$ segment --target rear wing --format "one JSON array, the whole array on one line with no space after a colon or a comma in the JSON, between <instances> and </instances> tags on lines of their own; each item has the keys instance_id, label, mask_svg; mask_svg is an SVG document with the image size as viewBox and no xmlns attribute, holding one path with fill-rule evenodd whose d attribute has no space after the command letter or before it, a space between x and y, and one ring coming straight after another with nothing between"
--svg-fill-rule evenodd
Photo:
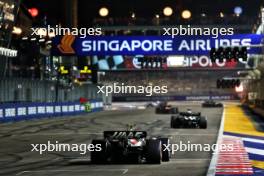
<instances>
[{"instance_id":1,"label":"rear wing","mask_svg":"<svg viewBox=\"0 0 264 176\"><path fill-rule=\"evenodd\" d=\"M133 138L146 138L147 136L147 132L145 131L104 131L104 138L117 139Z\"/></svg>"},{"instance_id":2,"label":"rear wing","mask_svg":"<svg viewBox=\"0 0 264 176\"><path fill-rule=\"evenodd\" d=\"M179 114L183 116L201 116L201 113L199 112L194 112L190 113L186 112L180 112Z\"/></svg>"}]
</instances>

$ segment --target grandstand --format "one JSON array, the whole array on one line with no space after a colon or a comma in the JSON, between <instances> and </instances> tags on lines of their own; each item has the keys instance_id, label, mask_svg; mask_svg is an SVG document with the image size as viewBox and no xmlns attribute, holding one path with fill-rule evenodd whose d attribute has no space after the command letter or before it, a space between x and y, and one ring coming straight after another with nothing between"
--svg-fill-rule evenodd
<instances>
[{"instance_id":1,"label":"grandstand","mask_svg":"<svg viewBox=\"0 0 264 176\"><path fill-rule=\"evenodd\" d=\"M216 88L216 80L220 78L220 79L227 75L229 76L235 73L232 71L223 71L215 73L211 71L187 71L189 70L181 71L154 71L137 71L133 72L125 71L106 72L100 79L102 83L107 85L115 83L119 84L124 83L125 85L136 86L142 85L143 86L151 85L156 86L168 86L168 92L166 96L191 95L211 95L209 94L218 95L222 95L230 93L233 93L234 89L229 89L225 90ZM115 94L112 96L129 96L126 94Z\"/></svg>"}]
</instances>

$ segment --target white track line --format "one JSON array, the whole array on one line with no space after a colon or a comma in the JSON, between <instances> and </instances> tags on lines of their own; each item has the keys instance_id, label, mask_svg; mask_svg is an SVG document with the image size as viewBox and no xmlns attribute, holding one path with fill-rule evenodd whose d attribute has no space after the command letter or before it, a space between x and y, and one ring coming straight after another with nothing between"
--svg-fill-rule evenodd
<instances>
[{"instance_id":1,"label":"white track line","mask_svg":"<svg viewBox=\"0 0 264 176\"><path fill-rule=\"evenodd\" d=\"M43 172L47 173L62 172L87 172L88 170L40 170L38 171L22 171L16 174L17 176L29 173L43 173ZM97 172L110 172L121 171L123 176L125 174L128 172L128 169L89 169L89 173L90 172L92 171Z\"/></svg>"},{"instance_id":2,"label":"white track line","mask_svg":"<svg viewBox=\"0 0 264 176\"><path fill-rule=\"evenodd\" d=\"M174 135L168 135L171 136L178 136L176 137L185 136L215 136L215 134L200 134L198 133L194 134L182 133L178 133Z\"/></svg>"},{"instance_id":3,"label":"white track line","mask_svg":"<svg viewBox=\"0 0 264 176\"><path fill-rule=\"evenodd\" d=\"M208 168L207 176L215 176L217 161L218 157L218 153L213 153L213 154L210 164ZM224 107L222 115L220 127L218 132L217 145L219 145L220 144L223 137L224 126L225 116L225 104Z\"/></svg>"}]
</instances>

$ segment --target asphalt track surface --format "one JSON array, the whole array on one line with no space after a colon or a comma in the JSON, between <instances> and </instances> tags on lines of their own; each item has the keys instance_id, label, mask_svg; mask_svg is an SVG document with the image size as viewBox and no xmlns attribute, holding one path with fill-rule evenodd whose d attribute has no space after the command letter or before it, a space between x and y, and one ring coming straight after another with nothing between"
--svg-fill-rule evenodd
<instances>
[{"instance_id":1,"label":"asphalt track surface","mask_svg":"<svg viewBox=\"0 0 264 176\"><path fill-rule=\"evenodd\" d=\"M0 124L0 175L39 176L49 176L53 175L60 176L66 176L70 175L79 176L117 176L121 175L134 176L154 176L158 175L163 176L201 176L206 175L208 167L210 163L212 152L208 152L190 151L186 152L178 151L172 155L171 161L159 165L145 164L120 164L94 165L90 163L90 154L88 151L84 156L76 152L53 152L45 153L41 155L37 152L31 152L32 147L31 144L47 144L47 141L65 143L82 143L89 144L93 138L102 138L102 132L105 130L125 130L128 123L135 124L138 130L146 130L149 136L154 136L169 137L172 143L179 144L181 141L187 144L187 142L198 144L214 144L216 141L222 115L222 108L202 108L199 104L192 103L178 106L181 111L191 108L194 111L201 111L203 115L207 116L208 122L208 129L170 129L170 115L155 115L154 108L150 108L143 110L135 110L137 109L106 111L80 116L38 120L19 122L11 124Z\"/></svg>"}]
</instances>

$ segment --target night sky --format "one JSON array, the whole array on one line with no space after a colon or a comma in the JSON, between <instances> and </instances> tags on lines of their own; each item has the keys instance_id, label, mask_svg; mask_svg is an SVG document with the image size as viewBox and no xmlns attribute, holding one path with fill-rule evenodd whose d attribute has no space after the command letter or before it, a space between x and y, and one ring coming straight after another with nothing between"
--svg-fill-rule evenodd
<instances>
[{"instance_id":1,"label":"night sky","mask_svg":"<svg viewBox=\"0 0 264 176\"><path fill-rule=\"evenodd\" d=\"M110 12L108 17L129 17L133 11L135 12L137 17L149 18L153 17L156 13L162 14L162 9L166 6L171 6L174 11L174 16L180 15L180 12L185 9L189 9L194 15L198 15L205 12L209 16L217 16L219 12L223 12L226 14L232 14L234 6L241 6L243 9L243 15L255 17L258 15L259 10L260 6L264 1L262 0L151 0L86 0L79 0L79 22L80 26L89 26L93 18L98 17L98 9L103 6L108 7ZM33 7L37 7L40 12L40 17L45 16L48 18L51 23L58 23L62 21L64 14L67 10L64 5L68 0L22 0L22 2L27 8Z\"/></svg>"}]
</instances>

